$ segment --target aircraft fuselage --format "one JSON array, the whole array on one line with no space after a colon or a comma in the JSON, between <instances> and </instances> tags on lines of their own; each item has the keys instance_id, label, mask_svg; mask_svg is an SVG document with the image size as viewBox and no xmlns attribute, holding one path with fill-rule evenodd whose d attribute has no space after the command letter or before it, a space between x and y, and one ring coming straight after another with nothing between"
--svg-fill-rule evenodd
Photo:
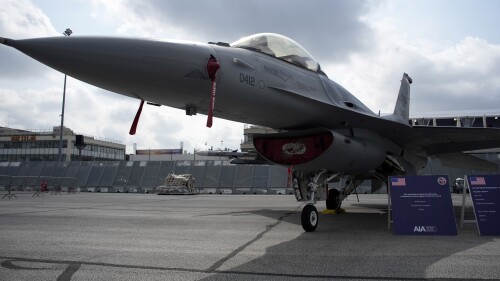
<instances>
[{"instance_id":1,"label":"aircraft fuselage","mask_svg":"<svg viewBox=\"0 0 500 281\"><path fill-rule=\"evenodd\" d=\"M327 158L303 165L303 170L316 169L321 166L342 172L361 173L374 169L382 163L387 153L400 157L404 148L400 139L387 137L410 129L409 125L382 119L377 116L345 89L331 80L321 70L313 71L291 60L287 61L265 53L243 48L232 47L227 44L209 44L179 41L164 41L127 38L93 37L54 37L22 40L5 40L4 44L9 45L45 64L75 78L107 90L146 101L185 110L189 108L195 112L207 114L210 102L211 82L207 68L207 62L213 55L220 65L216 78L216 88L214 116L234 121L287 130L304 130L318 128L330 131L334 139L333 160ZM422 157L408 150L406 156L416 155L418 160Z\"/></svg>"}]
</instances>

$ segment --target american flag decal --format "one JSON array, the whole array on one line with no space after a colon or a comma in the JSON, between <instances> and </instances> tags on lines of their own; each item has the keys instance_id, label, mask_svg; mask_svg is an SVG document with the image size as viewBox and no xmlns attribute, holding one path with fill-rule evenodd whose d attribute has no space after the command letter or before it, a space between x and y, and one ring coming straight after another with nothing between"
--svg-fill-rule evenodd
<instances>
[{"instance_id":1,"label":"american flag decal","mask_svg":"<svg viewBox=\"0 0 500 281\"><path fill-rule=\"evenodd\" d=\"M391 178L391 182L392 186L406 186L406 179L404 178Z\"/></svg>"},{"instance_id":2,"label":"american flag decal","mask_svg":"<svg viewBox=\"0 0 500 281\"><path fill-rule=\"evenodd\" d=\"M471 176L470 179L471 186L472 185L486 185L485 178L483 177L475 177Z\"/></svg>"}]
</instances>

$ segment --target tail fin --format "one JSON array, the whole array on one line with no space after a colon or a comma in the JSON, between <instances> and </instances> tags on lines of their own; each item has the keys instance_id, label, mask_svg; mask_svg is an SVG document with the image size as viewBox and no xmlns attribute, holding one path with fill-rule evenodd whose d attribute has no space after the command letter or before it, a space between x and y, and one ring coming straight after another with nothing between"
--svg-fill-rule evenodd
<instances>
[{"instance_id":1,"label":"tail fin","mask_svg":"<svg viewBox=\"0 0 500 281\"><path fill-rule=\"evenodd\" d=\"M408 74L404 73L401 82L401 84L397 100L394 111L392 117L393 120L405 124L409 124L409 116L410 94L410 84L412 84L412 80Z\"/></svg>"}]
</instances>

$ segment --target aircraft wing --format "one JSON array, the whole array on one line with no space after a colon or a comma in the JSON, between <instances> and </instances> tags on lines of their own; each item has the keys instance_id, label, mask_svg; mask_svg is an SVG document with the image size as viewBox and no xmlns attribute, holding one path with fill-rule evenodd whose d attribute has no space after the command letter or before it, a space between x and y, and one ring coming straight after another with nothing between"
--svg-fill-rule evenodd
<instances>
[{"instance_id":1,"label":"aircraft wing","mask_svg":"<svg viewBox=\"0 0 500 281\"><path fill-rule=\"evenodd\" d=\"M415 126L411 128L413 129L415 136L413 144L416 145L422 146L429 156L457 152L484 149L500 147L500 129L494 128L459 127L441 127Z\"/></svg>"},{"instance_id":2,"label":"aircraft wing","mask_svg":"<svg viewBox=\"0 0 500 281\"><path fill-rule=\"evenodd\" d=\"M451 167L463 169L473 169L482 171L495 172L498 170L498 164L464 153L457 152L455 153L440 154L433 157L440 159L443 166L447 167Z\"/></svg>"}]
</instances>

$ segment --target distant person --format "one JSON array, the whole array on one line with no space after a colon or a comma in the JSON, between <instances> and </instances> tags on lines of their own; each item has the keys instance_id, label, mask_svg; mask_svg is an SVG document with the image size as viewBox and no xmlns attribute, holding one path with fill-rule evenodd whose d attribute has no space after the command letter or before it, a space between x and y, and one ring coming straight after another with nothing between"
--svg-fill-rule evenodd
<instances>
[{"instance_id":1,"label":"distant person","mask_svg":"<svg viewBox=\"0 0 500 281\"><path fill-rule=\"evenodd\" d=\"M42 180L41 184L41 188L40 191L43 192L47 192L48 190L48 184L46 180Z\"/></svg>"}]
</instances>

